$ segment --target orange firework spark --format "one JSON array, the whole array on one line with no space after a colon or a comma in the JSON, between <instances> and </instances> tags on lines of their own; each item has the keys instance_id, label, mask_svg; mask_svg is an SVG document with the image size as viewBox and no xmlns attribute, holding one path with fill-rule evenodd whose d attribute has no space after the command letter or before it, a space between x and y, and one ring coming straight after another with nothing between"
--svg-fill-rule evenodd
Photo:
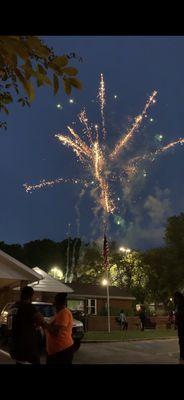
<instances>
[{"instance_id":1,"label":"orange firework spark","mask_svg":"<svg viewBox=\"0 0 184 400\"><path fill-rule=\"evenodd\" d=\"M103 134L103 139L105 140L106 131L105 128L105 121L104 114L105 98L105 85L103 75L101 72L100 79L100 83L99 92L98 96L100 101L100 108L101 112L102 124L103 130L102 128Z\"/></svg>"},{"instance_id":2,"label":"orange firework spark","mask_svg":"<svg viewBox=\"0 0 184 400\"><path fill-rule=\"evenodd\" d=\"M156 155L161 152L163 152L173 147L178 144L183 144L184 142L184 138L180 138L176 140L177 141L172 142L161 148L156 151L155 154Z\"/></svg>"},{"instance_id":3,"label":"orange firework spark","mask_svg":"<svg viewBox=\"0 0 184 400\"><path fill-rule=\"evenodd\" d=\"M89 123L87 115L85 109L83 109L78 116L80 122L84 125L86 133L91 144L92 144L92 131L90 127L89 128Z\"/></svg>"},{"instance_id":4,"label":"orange firework spark","mask_svg":"<svg viewBox=\"0 0 184 400\"><path fill-rule=\"evenodd\" d=\"M150 160L178 144L184 144L184 138L180 138L149 154L146 154L132 158L124 167L125 180L122 173L119 177L114 175L110 177L110 165L119 154L122 149L129 143L134 134L138 129L148 109L156 100L157 91L155 89L147 101L142 113L136 117L132 126L118 142L111 154L107 154L104 141L106 133L105 128L104 108L105 104L105 85L103 75L102 73L100 76L100 84L98 96L100 101L101 121L101 130L99 125L89 124L88 118L85 109L81 111L78 117L85 129L86 137L87 140L83 140L79 134L77 134L75 130L69 126L67 127L70 135L56 134L55 136L63 145L67 146L72 150L90 173L92 180L60 178L48 181L43 180L35 185L24 184L25 192L30 192L33 190L40 189L46 186L52 186L55 184L64 183L83 184L86 188L91 184L96 184L95 193L98 193L97 201L104 212L105 219L110 213L113 213L115 209L114 201L113 201L108 182L111 178L112 182L118 178L121 181L132 183L130 177L135 175L138 170L139 164L144 161ZM103 140L100 144L100 133L102 133ZM124 192L128 189L124 186Z\"/></svg>"},{"instance_id":5,"label":"orange firework spark","mask_svg":"<svg viewBox=\"0 0 184 400\"><path fill-rule=\"evenodd\" d=\"M143 119L143 118L146 114L147 109L149 108L151 104L155 102L155 96L157 95L157 91L154 91L150 97L149 98L141 114L136 117L135 120L135 121L131 129L129 130L128 131L125 136L122 137L115 147L115 148L111 154L110 158L113 159L118 155L120 151L129 141L132 137L133 135L138 129Z\"/></svg>"},{"instance_id":6,"label":"orange firework spark","mask_svg":"<svg viewBox=\"0 0 184 400\"><path fill-rule=\"evenodd\" d=\"M26 183L22 185L25 189L27 193L31 192L34 190L41 189L44 187L48 186L52 186L56 184L66 183L79 184L84 184L85 186L89 184L88 183L87 181L83 179L73 178L59 178L57 179L48 181L44 180L40 181L38 184L32 185Z\"/></svg>"}]
</instances>

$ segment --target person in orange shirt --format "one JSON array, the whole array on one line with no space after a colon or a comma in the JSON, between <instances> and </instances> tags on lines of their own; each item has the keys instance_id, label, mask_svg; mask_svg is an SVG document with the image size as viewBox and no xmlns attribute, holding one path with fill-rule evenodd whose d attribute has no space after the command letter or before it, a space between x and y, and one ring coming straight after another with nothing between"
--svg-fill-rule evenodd
<instances>
[{"instance_id":1,"label":"person in orange shirt","mask_svg":"<svg viewBox=\"0 0 184 400\"><path fill-rule=\"evenodd\" d=\"M50 322L53 326L57 327L58 331L57 335L52 333L47 330L46 333L46 341L47 359L46 364L72 364L74 349L72 335L73 318L72 314L66 306L67 293L59 293L55 296L55 300L54 304L56 308L56 313Z\"/></svg>"}]
</instances>

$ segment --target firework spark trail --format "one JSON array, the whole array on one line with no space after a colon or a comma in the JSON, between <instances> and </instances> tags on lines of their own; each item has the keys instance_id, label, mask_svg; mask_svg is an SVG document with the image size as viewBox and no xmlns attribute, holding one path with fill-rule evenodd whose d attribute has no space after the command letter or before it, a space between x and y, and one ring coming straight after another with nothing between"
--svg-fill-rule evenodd
<instances>
[{"instance_id":1,"label":"firework spark trail","mask_svg":"<svg viewBox=\"0 0 184 400\"><path fill-rule=\"evenodd\" d=\"M155 89L147 101L142 113L136 117L132 127L127 132L116 145L113 151L110 155L107 154L104 143L100 145L100 129L98 124L89 126L87 115L85 109L81 111L78 116L80 121L84 126L86 130L87 143L69 126L67 127L72 138L61 134L57 134L54 136L61 141L63 145L67 146L72 149L77 156L85 165L90 173L92 179L91 183L95 185L93 192L98 205L103 210L105 219L114 211L115 207L110 191L108 182L112 180L109 171L109 161L113 161L120 151L130 140L138 129L148 109L156 100L157 91ZM138 171L140 162L147 160L154 160L155 157L179 143L184 143L184 139L181 138L149 154L145 154L141 156L134 157L125 165L124 170L125 176L113 177L113 180L119 179L120 181L125 180L130 183L130 178ZM39 184L33 185L23 184L27 192L41 188L45 186L51 186L57 183L83 183L86 188L90 185L89 180L75 179L68 180L70 179L59 178L59 179L48 181L43 180ZM105 88L103 74L100 75L100 86L98 96L100 100L100 106L102 121L102 127L103 141L105 138L103 129L105 126L104 112L105 100Z\"/></svg>"},{"instance_id":2,"label":"firework spark trail","mask_svg":"<svg viewBox=\"0 0 184 400\"><path fill-rule=\"evenodd\" d=\"M103 75L101 72L100 79L100 85L99 90L98 97L100 101L100 107L102 123L103 139L105 140L106 133L105 126L104 108L105 104L105 87Z\"/></svg>"},{"instance_id":3,"label":"firework spark trail","mask_svg":"<svg viewBox=\"0 0 184 400\"><path fill-rule=\"evenodd\" d=\"M99 145L99 141L95 141L93 149L94 149L94 156L93 160L94 164L94 175L96 180L99 184L101 191L100 202L102 207L106 214L107 213L112 213L114 209L114 204L111 198L110 197L110 193L108 184L106 179L102 176L102 171L106 170L105 165L105 161L103 153Z\"/></svg>"},{"instance_id":4,"label":"firework spark trail","mask_svg":"<svg viewBox=\"0 0 184 400\"><path fill-rule=\"evenodd\" d=\"M155 96L157 95L157 91L154 91L150 97L149 98L141 114L136 117L135 120L135 121L131 129L129 130L128 131L126 135L122 137L115 147L115 148L111 154L110 158L113 160L119 153L122 148L127 144L132 137L134 133L135 132L137 131L143 119L143 118L146 114L147 110L153 102L154 104L155 102Z\"/></svg>"},{"instance_id":5,"label":"firework spark trail","mask_svg":"<svg viewBox=\"0 0 184 400\"><path fill-rule=\"evenodd\" d=\"M184 138L180 138L175 141L170 143L163 147L159 149L155 152L155 155L160 154L158 153L163 152L173 147L178 144L183 144L184 142Z\"/></svg>"},{"instance_id":6,"label":"firework spark trail","mask_svg":"<svg viewBox=\"0 0 184 400\"><path fill-rule=\"evenodd\" d=\"M81 161L85 161L85 157L86 155L85 153L76 142L72 141L71 139L66 136L60 134L56 134L55 137L56 137L60 140L58 141L61 141L65 146L67 143L68 147L72 148L72 149L76 154L80 160Z\"/></svg>"},{"instance_id":7,"label":"firework spark trail","mask_svg":"<svg viewBox=\"0 0 184 400\"><path fill-rule=\"evenodd\" d=\"M154 156L155 157L168 150L174 147L178 144L181 144L181 146L184 142L184 138L180 138L175 141L168 144L160 148L153 152L147 153L149 154L145 154L142 156L138 156L132 159L131 161L134 166L139 162L141 162L145 160L154 160Z\"/></svg>"},{"instance_id":8,"label":"firework spark trail","mask_svg":"<svg viewBox=\"0 0 184 400\"><path fill-rule=\"evenodd\" d=\"M89 157L87 158L91 158L91 151L87 144L82 140L79 136L72 128L68 126L68 129L70 133L71 133L73 137L74 136L77 141L77 145L79 145L84 154L85 154Z\"/></svg>"},{"instance_id":9,"label":"firework spark trail","mask_svg":"<svg viewBox=\"0 0 184 400\"><path fill-rule=\"evenodd\" d=\"M85 109L83 109L78 116L80 122L85 126L85 130L87 135L90 142L91 145L93 143L92 136L92 131L88 124L89 124L88 118L86 113Z\"/></svg>"},{"instance_id":10,"label":"firework spark trail","mask_svg":"<svg viewBox=\"0 0 184 400\"><path fill-rule=\"evenodd\" d=\"M87 181L83 179L65 178L56 178L58 179L48 181L44 180L40 181L38 184L32 185L26 183L22 185L25 189L27 193L31 192L35 190L42 189L43 187L50 186L52 187L53 185L58 184L67 183L78 184L80 183L85 185L85 186L87 185Z\"/></svg>"},{"instance_id":11,"label":"firework spark trail","mask_svg":"<svg viewBox=\"0 0 184 400\"><path fill-rule=\"evenodd\" d=\"M87 131L87 137L90 143L90 145L83 141L80 137L75 131L75 130L68 126L69 131L73 138L71 138L62 134L56 134L55 137L61 141L63 145L68 146L74 152L81 162L85 164L85 166L90 171L92 178L97 184L97 191L101 191L96 199L99 204L102 208L104 212L108 214L113 212L115 207L110 193L109 186L107 180L107 168L106 161L105 146L100 146L99 139L99 127L97 124L92 127L95 129L96 137L93 141L91 126L90 128L86 112L84 110L78 115L80 121L85 127ZM101 73L100 80L100 85L99 92L98 96L100 100L100 105L102 121L102 128L103 138L104 140L105 128L104 110L105 102L105 86L103 76ZM31 192L33 190L39 189L45 186L51 186L57 183L64 183L69 182L61 178L59 180L49 181L42 180L39 184L33 185L24 184L27 192ZM88 185L87 181L83 181L86 187ZM79 184L82 181L78 180Z\"/></svg>"}]
</instances>

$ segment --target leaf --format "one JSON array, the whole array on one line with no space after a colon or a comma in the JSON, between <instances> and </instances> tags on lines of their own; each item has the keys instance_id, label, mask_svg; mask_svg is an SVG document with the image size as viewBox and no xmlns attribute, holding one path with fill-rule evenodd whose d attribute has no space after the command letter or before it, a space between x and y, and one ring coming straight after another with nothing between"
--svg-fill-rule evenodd
<instances>
[{"instance_id":1,"label":"leaf","mask_svg":"<svg viewBox=\"0 0 184 400\"><path fill-rule=\"evenodd\" d=\"M10 84L6 84L5 87L6 88L10 88L12 85L12 83L8 83Z\"/></svg>"},{"instance_id":2,"label":"leaf","mask_svg":"<svg viewBox=\"0 0 184 400\"><path fill-rule=\"evenodd\" d=\"M50 62L48 63L48 67L57 72L59 74L57 75L62 75L63 73L63 71L61 67L56 64L52 61L53 62Z\"/></svg>"},{"instance_id":3,"label":"leaf","mask_svg":"<svg viewBox=\"0 0 184 400\"><path fill-rule=\"evenodd\" d=\"M15 72L18 78L21 82L23 84L24 88L26 91L29 97L30 102L32 102L34 99L34 88L30 81L26 80L24 76L23 76L18 68L17 69L16 67Z\"/></svg>"},{"instance_id":4,"label":"leaf","mask_svg":"<svg viewBox=\"0 0 184 400\"><path fill-rule=\"evenodd\" d=\"M35 71L33 70L32 65L29 59L28 61L27 59L26 63L21 66L21 67L24 71L25 75L25 77L28 81L29 79L32 75L35 75Z\"/></svg>"},{"instance_id":5,"label":"leaf","mask_svg":"<svg viewBox=\"0 0 184 400\"><path fill-rule=\"evenodd\" d=\"M53 74L53 81L54 91L54 95L56 95L58 91L59 87L59 82L58 78L56 74Z\"/></svg>"},{"instance_id":6,"label":"leaf","mask_svg":"<svg viewBox=\"0 0 184 400\"><path fill-rule=\"evenodd\" d=\"M72 67L65 67L67 68L63 68L63 72L68 75L73 76L77 75L78 71L76 68Z\"/></svg>"},{"instance_id":7,"label":"leaf","mask_svg":"<svg viewBox=\"0 0 184 400\"><path fill-rule=\"evenodd\" d=\"M64 87L64 89L67 95L70 95L71 93L71 86L70 82L66 79L63 79Z\"/></svg>"},{"instance_id":8,"label":"leaf","mask_svg":"<svg viewBox=\"0 0 184 400\"><path fill-rule=\"evenodd\" d=\"M8 115L9 113L8 109L3 105L2 104L0 108Z\"/></svg>"},{"instance_id":9,"label":"leaf","mask_svg":"<svg viewBox=\"0 0 184 400\"><path fill-rule=\"evenodd\" d=\"M50 53L50 49L49 49L44 45L42 44L40 39L38 37L34 36L29 36L27 39L26 43L29 47L32 53L34 49L35 51L35 53L39 56L45 58L47 58L48 57Z\"/></svg>"},{"instance_id":10,"label":"leaf","mask_svg":"<svg viewBox=\"0 0 184 400\"><path fill-rule=\"evenodd\" d=\"M67 56L63 55L65 56L58 56L54 58L53 62L59 66L60 67L64 67L68 64L68 60Z\"/></svg>"},{"instance_id":11,"label":"leaf","mask_svg":"<svg viewBox=\"0 0 184 400\"><path fill-rule=\"evenodd\" d=\"M39 71L42 75L46 75L47 71L44 69L42 65L38 64L38 69Z\"/></svg>"},{"instance_id":12,"label":"leaf","mask_svg":"<svg viewBox=\"0 0 184 400\"><path fill-rule=\"evenodd\" d=\"M2 100L1 100L4 104L8 104L12 102L13 100L12 96L10 96L12 95L8 93L4 93L2 96Z\"/></svg>"},{"instance_id":13,"label":"leaf","mask_svg":"<svg viewBox=\"0 0 184 400\"><path fill-rule=\"evenodd\" d=\"M68 78L68 80L72 86L73 86L78 89L82 89L82 84L78 79L74 78Z\"/></svg>"},{"instance_id":14,"label":"leaf","mask_svg":"<svg viewBox=\"0 0 184 400\"><path fill-rule=\"evenodd\" d=\"M46 84L51 85L52 83L50 79L49 79L47 75L41 73L37 70L35 73L35 77L37 78L37 85L40 86L44 84Z\"/></svg>"},{"instance_id":15,"label":"leaf","mask_svg":"<svg viewBox=\"0 0 184 400\"><path fill-rule=\"evenodd\" d=\"M9 37L10 36L4 36L4 39L1 41L3 42L9 57L13 54L17 55L23 59L27 60L28 58L29 60L29 53L23 41L18 41Z\"/></svg>"},{"instance_id":16,"label":"leaf","mask_svg":"<svg viewBox=\"0 0 184 400\"><path fill-rule=\"evenodd\" d=\"M7 123L6 122L2 122L1 120L0 125L0 130L1 128L7 130Z\"/></svg>"}]
</instances>

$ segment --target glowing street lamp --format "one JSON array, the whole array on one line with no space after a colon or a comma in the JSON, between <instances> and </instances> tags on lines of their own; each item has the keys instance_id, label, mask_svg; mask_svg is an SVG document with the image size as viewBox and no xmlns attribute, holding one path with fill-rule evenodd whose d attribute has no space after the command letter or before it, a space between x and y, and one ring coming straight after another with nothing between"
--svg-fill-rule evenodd
<instances>
[{"instance_id":1,"label":"glowing street lamp","mask_svg":"<svg viewBox=\"0 0 184 400\"><path fill-rule=\"evenodd\" d=\"M107 286L108 282L108 280L104 278L102 281L102 285L105 286Z\"/></svg>"},{"instance_id":2,"label":"glowing street lamp","mask_svg":"<svg viewBox=\"0 0 184 400\"><path fill-rule=\"evenodd\" d=\"M62 279L63 277L63 272L56 266L52 268L51 268L50 272L54 277L55 278Z\"/></svg>"},{"instance_id":3,"label":"glowing street lamp","mask_svg":"<svg viewBox=\"0 0 184 400\"><path fill-rule=\"evenodd\" d=\"M126 253L130 253L131 251L131 249L129 248L121 247L120 246L119 251Z\"/></svg>"}]
</instances>

